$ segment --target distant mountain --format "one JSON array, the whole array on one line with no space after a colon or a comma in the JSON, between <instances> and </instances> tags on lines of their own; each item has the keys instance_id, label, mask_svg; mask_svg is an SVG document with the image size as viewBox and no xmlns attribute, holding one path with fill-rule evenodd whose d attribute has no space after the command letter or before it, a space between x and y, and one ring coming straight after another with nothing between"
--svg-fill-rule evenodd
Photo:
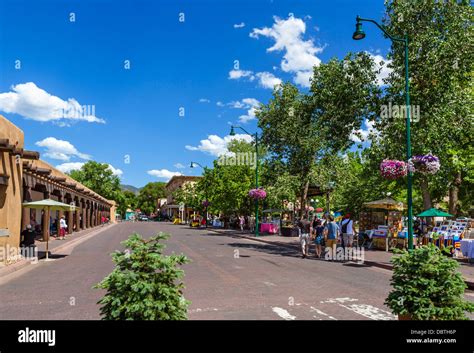
<instances>
[{"instance_id":1,"label":"distant mountain","mask_svg":"<svg viewBox=\"0 0 474 353\"><path fill-rule=\"evenodd\" d=\"M121 189L125 191L126 190L130 191L136 194L138 194L141 188L137 188L137 187L131 185L121 184Z\"/></svg>"}]
</instances>

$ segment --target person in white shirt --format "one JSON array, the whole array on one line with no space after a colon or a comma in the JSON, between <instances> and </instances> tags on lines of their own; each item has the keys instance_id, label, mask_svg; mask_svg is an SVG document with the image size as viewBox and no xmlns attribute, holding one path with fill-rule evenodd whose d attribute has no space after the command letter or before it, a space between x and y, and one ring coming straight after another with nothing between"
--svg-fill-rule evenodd
<instances>
[{"instance_id":1,"label":"person in white shirt","mask_svg":"<svg viewBox=\"0 0 474 353\"><path fill-rule=\"evenodd\" d=\"M346 214L344 218L341 223L341 229L344 247L349 247L350 249L353 245L353 241L355 233L354 224L350 214Z\"/></svg>"},{"instance_id":2,"label":"person in white shirt","mask_svg":"<svg viewBox=\"0 0 474 353\"><path fill-rule=\"evenodd\" d=\"M60 220L60 224L59 237L60 240L64 240L64 239L66 232L67 227L68 227L66 223L65 218L63 215Z\"/></svg>"}]
</instances>

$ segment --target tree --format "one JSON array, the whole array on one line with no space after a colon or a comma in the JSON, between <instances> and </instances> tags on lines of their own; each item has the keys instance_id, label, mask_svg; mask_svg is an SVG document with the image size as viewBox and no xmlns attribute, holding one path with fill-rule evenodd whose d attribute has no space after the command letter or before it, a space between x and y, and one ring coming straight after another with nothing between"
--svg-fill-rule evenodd
<instances>
[{"instance_id":1,"label":"tree","mask_svg":"<svg viewBox=\"0 0 474 353\"><path fill-rule=\"evenodd\" d=\"M366 53L349 54L343 60L333 59L314 68L310 94L301 94L294 85L287 83L275 89L272 98L268 104L262 106L256 114L259 120L259 126L262 130L262 141L268 148L270 156L270 164L277 166L279 171L297 177L299 182L298 193L301 199L301 213L304 212L309 184L315 176L314 166L317 161L345 151L352 145L351 134L360 128L364 119L374 119L379 102L380 90L377 85L376 76L377 71L373 59Z\"/></svg>"},{"instance_id":2,"label":"tree","mask_svg":"<svg viewBox=\"0 0 474 353\"><path fill-rule=\"evenodd\" d=\"M145 185L142 189L141 188L137 197L137 207L143 212L149 215L155 212L157 208L157 203L159 198L163 198L166 197L165 182L150 182Z\"/></svg>"},{"instance_id":3,"label":"tree","mask_svg":"<svg viewBox=\"0 0 474 353\"><path fill-rule=\"evenodd\" d=\"M183 298L184 285L181 280L185 272L177 267L190 261L183 255L173 255L166 256L162 254L165 246L159 241L167 239L169 235L161 233L147 240L142 238L139 234L135 233L122 243L127 250L114 252L111 257L116 265L113 271L94 288L106 289L106 294L98 302L101 306L100 312L104 320L183 320L187 318L187 309L189 302Z\"/></svg>"},{"instance_id":4,"label":"tree","mask_svg":"<svg viewBox=\"0 0 474 353\"><path fill-rule=\"evenodd\" d=\"M473 114L474 99L472 86L474 67L474 53L472 49L474 38L474 30L472 26L474 11L469 1L424 1L420 0L409 2L388 0L386 4L386 15L384 23L392 35L402 37L407 33L409 40L409 64L411 103L412 107L419 107L419 119L413 120L412 135L412 148L414 154L424 154L431 152L441 159L441 169L437 176L425 176L415 175L414 182L421 189L425 208L431 207L433 198L441 198L449 192L450 213L457 213L459 192L463 183L471 183L468 174L472 175L472 164L473 154L471 138L474 131ZM382 116L377 125L381 135L382 150L386 157L394 157L403 158L406 154L405 147L405 124L404 117ZM398 43L393 43L389 57L391 61L389 66L394 70L386 81L389 85L385 99L385 105L391 104L404 105L404 47Z\"/></svg>"},{"instance_id":5,"label":"tree","mask_svg":"<svg viewBox=\"0 0 474 353\"><path fill-rule=\"evenodd\" d=\"M136 194L128 190L123 190L122 192L122 196L121 201L117 207L118 212L124 217L127 209L129 208L133 210L134 210L138 207L138 203L137 196Z\"/></svg>"},{"instance_id":6,"label":"tree","mask_svg":"<svg viewBox=\"0 0 474 353\"><path fill-rule=\"evenodd\" d=\"M255 175L254 164L248 163L237 163L236 153L242 153L246 155L254 152L254 145L241 141L232 141L227 147L230 153L227 159L218 159L214 161L214 168L210 169L206 168L203 175L203 179L199 181L197 187L200 191L202 198L205 188L207 187L208 200L210 201L209 212L214 213L222 212L226 216L237 214L250 215L254 205L248 195L249 190L255 187ZM263 150L258 154L263 156L264 152Z\"/></svg>"},{"instance_id":7,"label":"tree","mask_svg":"<svg viewBox=\"0 0 474 353\"><path fill-rule=\"evenodd\" d=\"M120 180L118 176L114 174L109 165L105 163L100 163L93 161L88 161L78 170L73 170L68 174L74 179L105 198L110 200L121 201L122 193L120 185Z\"/></svg>"}]
</instances>

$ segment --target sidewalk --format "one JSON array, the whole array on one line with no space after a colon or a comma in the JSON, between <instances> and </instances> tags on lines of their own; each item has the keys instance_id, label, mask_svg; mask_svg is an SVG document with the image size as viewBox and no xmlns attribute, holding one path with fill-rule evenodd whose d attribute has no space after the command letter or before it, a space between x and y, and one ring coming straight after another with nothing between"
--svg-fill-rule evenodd
<instances>
[{"instance_id":1,"label":"sidewalk","mask_svg":"<svg viewBox=\"0 0 474 353\"><path fill-rule=\"evenodd\" d=\"M210 231L245 238L250 240L257 241L278 246L288 247L300 251L299 237L287 237L276 235L262 235L256 239L255 235L247 231L243 232L243 233L237 230L229 229L212 229L211 227ZM393 266L390 261L394 254L391 252L387 252L380 250L364 250L364 264L389 270L392 270ZM460 266L459 270L462 274L469 289L474 290L474 265L463 261L459 261ZM313 251L311 247L309 251Z\"/></svg>"},{"instance_id":2,"label":"sidewalk","mask_svg":"<svg viewBox=\"0 0 474 353\"><path fill-rule=\"evenodd\" d=\"M114 226L114 224L107 224L109 225L100 226L80 231L66 236L64 240L57 240L56 238L50 237L48 247L49 253L49 257L53 258L56 256L60 255L61 251L68 247L72 247L79 244L98 233L99 233ZM23 259L7 266L0 266L0 278L7 276L31 264L31 260ZM35 244L38 252L38 259L42 259L46 257L46 242L36 240Z\"/></svg>"}]
</instances>

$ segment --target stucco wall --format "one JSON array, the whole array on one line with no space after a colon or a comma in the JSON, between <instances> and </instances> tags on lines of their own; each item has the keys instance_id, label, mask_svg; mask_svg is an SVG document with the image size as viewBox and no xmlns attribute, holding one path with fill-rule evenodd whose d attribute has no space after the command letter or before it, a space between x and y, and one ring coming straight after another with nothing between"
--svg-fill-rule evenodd
<instances>
[{"instance_id":1,"label":"stucco wall","mask_svg":"<svg viewBox=\"0 0 474 353\"><path fill-rule=\"evenodd\" d=\"M0 174L5 174L9 176L8 182L8 186L0 186L0 233L8 233L7 236L0 235L0 248L3 249L0 253L0 264L2 261L1 257L5 254L8 245L11 247L18 247L20 240L21 217L22 183L22 162L21 158L18 159L7 151L0 151ZM9 139L9 144L16 145L17 148L24 148L24 136L23 131L18 128L0 114L0 139Z\"/></svg>"}]
</instances>

